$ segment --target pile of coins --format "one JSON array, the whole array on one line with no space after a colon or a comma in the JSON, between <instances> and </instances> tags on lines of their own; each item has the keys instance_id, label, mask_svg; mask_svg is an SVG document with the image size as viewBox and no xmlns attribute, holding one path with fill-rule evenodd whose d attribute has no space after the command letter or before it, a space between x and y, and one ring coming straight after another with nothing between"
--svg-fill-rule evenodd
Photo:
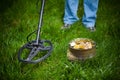
<instances>
[{"instance_id":1,"label":"pile of coins","mask_svg":"<svg viewBox=\"0 0 120 80\"><path fill-rule=\"evenodd\" d=\"M88 49L91 49L94 45L91 40L87 39L79 39L79 38L75 40L70 43L70 47L72 47L74 49L86 49L84 50Z\"/></svg>"}]
</instances>

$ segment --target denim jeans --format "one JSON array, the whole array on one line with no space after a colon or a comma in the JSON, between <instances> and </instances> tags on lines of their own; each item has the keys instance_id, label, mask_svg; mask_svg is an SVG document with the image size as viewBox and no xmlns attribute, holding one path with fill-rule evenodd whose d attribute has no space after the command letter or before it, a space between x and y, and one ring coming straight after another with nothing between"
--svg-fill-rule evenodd
<instances>
[{"instance_id":1,"label":"denim jeans","mask_svg":"<svg viewBox=\"0 0 120 80\"><path fill-rule=\"evenodd\" d=\"M83 4L84 6L84 13L82 19L82 23L87 27L94 27L95 25L97 15L96 17L96 15L98 7L98 4L99 0L84 0ZM63 20L64 20L64 23L68 24L72 24L80 19L78 18L77 14L79 2L79 0L66 0L65 5L65 12Z\"/></svg>"}]
</instances>

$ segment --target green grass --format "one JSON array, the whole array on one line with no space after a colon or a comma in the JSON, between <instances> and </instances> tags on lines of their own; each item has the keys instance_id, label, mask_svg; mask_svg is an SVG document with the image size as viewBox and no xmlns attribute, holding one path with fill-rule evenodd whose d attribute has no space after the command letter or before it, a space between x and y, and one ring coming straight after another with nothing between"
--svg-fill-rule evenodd
<instances>
[{"instance_id":1,"label":"green grass","mask_svg":"<svg viewBox=\"0 0 120 80\"><path fill-rule=\"evenodd\" d=\"M120 38L119 34L120 28L119 24L120 26L119 20L120 22L120 16L119 1L117 1L109 0L109 2L105 1L100 1L97 18L97 31L93 33L87 31L80 21L75 23L69 30L60 30L60 28L63 24L63 20L62 22L64 11L64 0L46 0L46 3L44 11L43 24L41 32L41 39L45 39L50 40L53 44L54 48L50 57L49 57L45 60L44 61L37 64L28 64L19 62L17 58L18 51L20 47L26 43L27 43L26 38L28 34L37 29L38 23L38 17L39 17L38 13L40 4L39 3L37 10L36 7L36 1L34 0L12 0L14 1L6 0L10 3L5 4L7 3L5 1L1 1L0 11L0 43L1 47L0 54L0 80L120 80L120 63L119 65L120 59L120 45L119 47L120 42ZM95 57L91 59L84 61L80 61L72 62L68 61L66 56L68 47L68 43L73 39L78 37L81 38L89 38L94 40L97 44L97 53ZM81 7L79 7L78 16L82 17L83 10L82 3L80 3ZM35 35L31 36L31 40L35 39Z\"/></svg>"}]
</instances>

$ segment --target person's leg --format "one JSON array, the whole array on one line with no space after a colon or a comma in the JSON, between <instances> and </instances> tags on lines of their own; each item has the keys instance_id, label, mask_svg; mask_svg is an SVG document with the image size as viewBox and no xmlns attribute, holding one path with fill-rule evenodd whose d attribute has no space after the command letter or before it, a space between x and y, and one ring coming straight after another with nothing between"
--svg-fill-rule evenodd
<instances>
[{"instance_id":1,"label":"person's leg","mask_svg":"<svg viewBox=\"0 0 120 80\"><path fill-rule=\"evenodd\" d=\"M84 0L84 14L82 20L83 24L88 28L91 27L95 27L96 18L97 16L96 15L98 7L98 4L99 0Z\"/></svg>"},{"instance_id":2,"label":"person's leg","mask_svg":"<svg viewBox=\"0 0 120 80\"><path fill-rule=\"evenodd\" d=\"M80 19L77 17L77 12L78 8L79 0L66 0L65 5L65 12L63 20L65 24L72 24Z\"/></svg>"}]
</instances>

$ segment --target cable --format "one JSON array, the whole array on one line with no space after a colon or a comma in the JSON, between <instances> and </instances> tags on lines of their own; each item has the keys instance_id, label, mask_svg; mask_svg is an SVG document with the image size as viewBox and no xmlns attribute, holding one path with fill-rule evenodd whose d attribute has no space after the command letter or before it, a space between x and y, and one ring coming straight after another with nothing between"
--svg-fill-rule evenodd
<instances>
[{"instance_id":1,"label":"cable","mask_svg":"<svg viewBox=\"0 0 120 80\"><path fill-rule=\"evenodd\" d=\"M31 42L29 40L29 37L34 33L38 31L36 30L34 31L27 36L27 42Z\"/></svg>"},{"instance_id":2,"label":"cable","mask_svg":"<svg viewBox=\"0 0 120 80\"><path fill-rule=\"evenodd\" d=\"M34 31L27 36L27 42L31 42L29 40L29 37L34 33L38 31L36 30ZM38 9L38 6L39 0L37 0L36 3L36 9ZM39 13L39 12L38 11L38 13Z\"/></svg>"}]
</instances>

